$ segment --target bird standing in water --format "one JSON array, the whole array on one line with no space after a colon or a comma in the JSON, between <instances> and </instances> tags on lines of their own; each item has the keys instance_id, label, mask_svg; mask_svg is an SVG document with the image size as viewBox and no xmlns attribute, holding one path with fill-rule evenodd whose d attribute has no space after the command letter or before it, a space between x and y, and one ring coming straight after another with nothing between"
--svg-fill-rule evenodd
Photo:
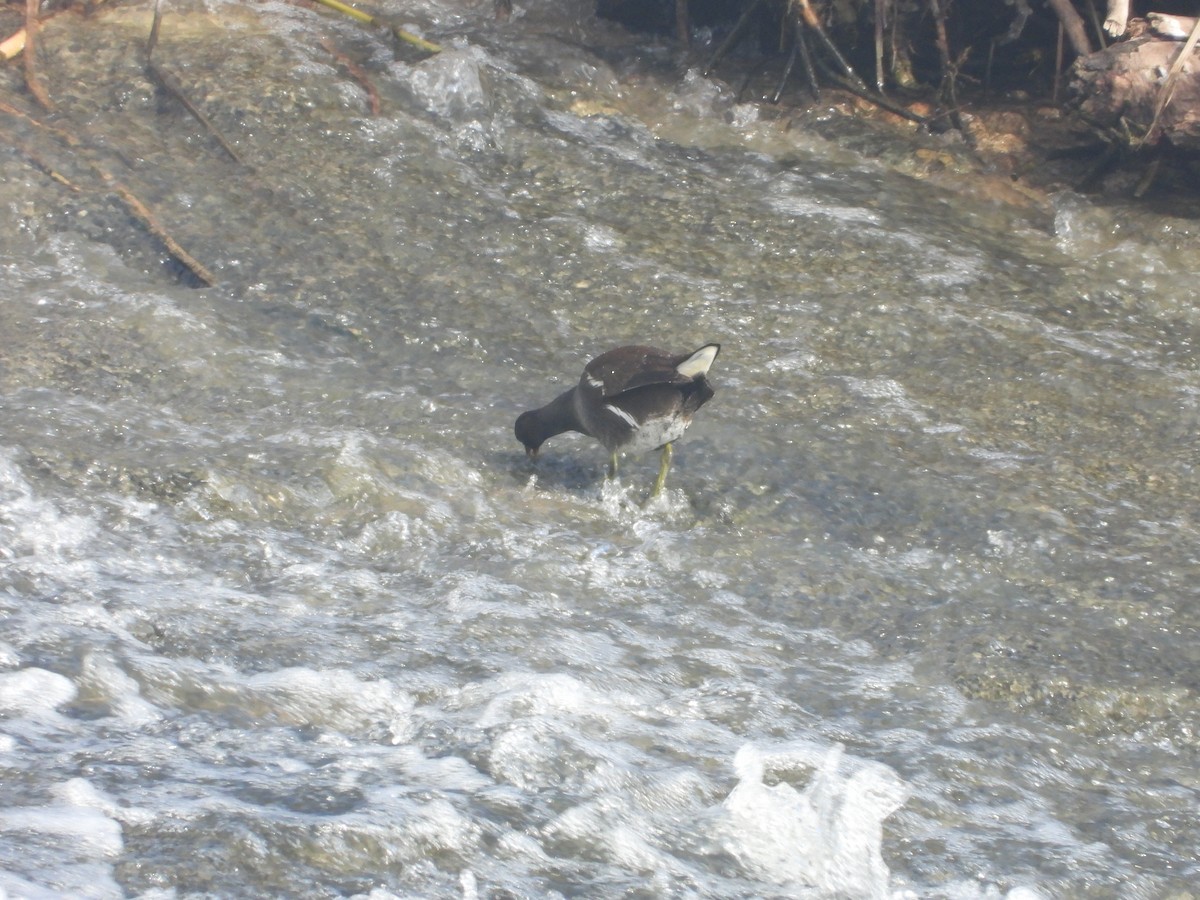
<instances>
[{"instance_id":1,"label":"bird standing in water","mask_svg":"<svg viewBox=\"0 0 1200 900\"><path fill-rule=\"evenodd\" d=\"M678 355L647 346L623 346L604 353L587 364L578 384L539 409L526 412L516 419L515 434L530 457L536 457L544 440L570 430L596 438L610 453L609 477L616 477L618 454L662 448L660 469L651 497L662 492L672 458L672 443L684 434L696 410L715 395L706 375L719 352L720 344L709 343L692 352Z\"/></svg>"}]
</instances>

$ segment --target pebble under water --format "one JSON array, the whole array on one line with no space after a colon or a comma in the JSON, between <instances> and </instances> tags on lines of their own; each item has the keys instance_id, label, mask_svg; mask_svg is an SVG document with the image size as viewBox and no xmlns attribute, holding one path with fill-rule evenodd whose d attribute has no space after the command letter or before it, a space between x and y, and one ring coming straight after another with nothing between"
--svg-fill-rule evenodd
<instances>
[{"instance_id":1,"label":"pebble under water","mask_svg":"<svg viewBox=\"0 0 1200 900\"><path fill-rule=\"evenodd\" d=\"M62 15L45 26L42 71L65 116L220 282L207 289L177 284L119 206L67 192L16 153L0 158L0 202L8 213L0 260L0 896L1083 898L1194 897L1200 876L1199 566L1195 224L1062 194L1016 206L911 177L895 164L908 141L815 112L791 127L676 63L673 50L590 20L586 5L532 2L498 25L490 11L431 0L399 10L447 48L428 60L398 60L377 35L308 8L211 0L168 9L156 57L182 75L245 161L237 166L145 79L139 54L150 10L129 5L88 20ZM678 446L665 495L647 502L658 455L633 457L606 483L604 449L579 435L555 437L531 463L512 434L512 420L573 384L587 359L624 342L687 350L720 341L715 394ZM321 41L360 63L380 97L381 115Z\"/></svg>"}]
</instances>

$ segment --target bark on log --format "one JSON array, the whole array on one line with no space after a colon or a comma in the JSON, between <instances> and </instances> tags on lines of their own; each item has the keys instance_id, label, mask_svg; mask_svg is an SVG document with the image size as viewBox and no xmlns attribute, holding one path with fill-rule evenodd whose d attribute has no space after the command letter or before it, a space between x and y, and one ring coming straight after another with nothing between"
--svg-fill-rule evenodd
<instances>
[{"instance_id":1,"label":"bark on log","mask_svg":"<svg viewBox=\"0 0 1200 900\"><path fill-rule=\"evenodd\" d=\"M1089 126L1109 135L1129 133L1135 141L1143 137L1153 121L1163 83L1182 46L1179 42L1145 37L1116 44L1102 51L1077 59L1072 68L1066 104ZM1147 136L1150 144L1162 139L1181 149L1200 152L1200 54L1192 53L1184 63L1175 83L1171 100L1162 112L1153 135Z\"/></svg>"}]
</instances>

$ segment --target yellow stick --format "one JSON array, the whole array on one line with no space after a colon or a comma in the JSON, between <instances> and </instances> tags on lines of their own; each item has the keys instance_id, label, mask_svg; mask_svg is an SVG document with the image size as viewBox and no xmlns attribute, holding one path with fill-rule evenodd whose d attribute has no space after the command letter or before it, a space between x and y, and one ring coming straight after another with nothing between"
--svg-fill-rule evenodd
<instances>
[{"instance_id":1,"label":"yellow stick","mask_svg":"<svg viewBox=\"0 0 1200 900\"><path fill-rule=\"evenodd\" d=\"M330 8L340 12L366 24L373 24L375 20L372 16L337 0L319 0L317 1Z\"/></svg>"},{"instance_id":2,"label":"yellow stick","mask_svg":"<svg viewBox=\"0 0 1200 900\"><path fill-rule=\"evenodd\" d=\"M317 2L367 25L386 24L379 19L338 0L315 0ZM429 53L437 53L441 51L440 45L426 40L397 26L388 25L397 38L413 45Z\"/></svg>"}]
</instances>

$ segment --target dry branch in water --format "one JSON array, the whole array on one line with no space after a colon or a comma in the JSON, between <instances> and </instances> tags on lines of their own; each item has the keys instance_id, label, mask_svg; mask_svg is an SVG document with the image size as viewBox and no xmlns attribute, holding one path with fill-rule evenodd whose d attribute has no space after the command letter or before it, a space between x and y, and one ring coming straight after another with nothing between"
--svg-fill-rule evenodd
<instances>
[{"instance_id":1,"label":"dry branch in water","mask_svg":"<svg viewBox=\"0 0 1200 900\"><path fill-rule=\"evenodd\" d=\"M79 193L84 190L62 174L39 154L27 145L17 140L8 133L0 130L0 139L6 142L34 166L53 180L59 183L74 193Z\"/></svg>"},{"instance_id":2,"label":"dry branch in water","mask_svg":"<svg viewBox=\"0 0 1200 900\"><path fill-rule=\"evenodd\" d=\"M243 162L237 152L197 105L192 102L177 79L153 60L153 53L157 45L161 20L161 1L156 0L152 25L146 48L146 71L156 83L182 104L185 108L217 142L233 161L239 163Z\"/></svg>"},{"instance_id":3,"label":"dry branch in water","mask_svg":"<svg viewBox=\"0 0 1200 900\"><path fill-rule=\"evenodd\" d=\"M368 26L388 28L397 40L410 44L425 52L433 54L441 52L441 48L438 44L428 41L381 16L373 16L361 11L338 0L315 0L315 2L342 13Z\"/></svg>"},{"instance_id":4,"label":"dry branch in water","mask_svg":"<svg viewBox=\"0 0 1200 900\"><path fill-rule=\"evenodd\" d=\"M379 116L381 112L381 105L378 93L364 70L352 60L338 50L328 38L322 38L320 44L338 64L344 68L349 74L367 93L370 112L371 116Z\"/></svg>"},{"instance_id":5,"label":"dry branch in water","mask_svg":"<svg viewBox=\"0 0 1200 900\"><path fill-rule=\"evenodd\" d=\"M24 54L24 71L26 87L37 101L40 106L47 110L52 110L54 105L39 78L36 69L36 51L38 39L38 20L39 4L38 0L26 0L26 16Z\"/></svg>"},{"instance_id":6,"label":"dry branch in water","mask_svg":"<svg viewBox=\"0 0 1200 900\"><path fill-rule=\"evenodd\" d=\"M106 182L128 211L137 219L163 244L173 257L189 270L197 279L207 286L212 286L217 281L210 271L184 249L159 222L149 208L123 184L103 170L97 169L98 173Z\"/></svg>"},{"instance_id":7,"label":"dry branch in water","mask_svg":"<svg viewBox=\"0 0 1200 900\"><path fill-rule=\"evenodd\" d=\"M210 271L194 258L176 241L148 207L126 186L94 163L88 163L93 175L104 184L104 193L115 194L129 213L160 241L172 256L195 276L198 281L210 286L217 281ZM33 165L53 180L75 193L100 192L98 188L85 188L65 176L39 154L13 137L9 129L0 129L0 140L4 140ZM49 133L74 149L82 143L74 134L58 126L50 126L7 104L0 102L0 112L19 119Z\"/></svg>"},{"instance_id":8,"label":"dry branch in water","mask_svg":"<svg viewBox=\"0 0 1200 900\"><path fill-rule=\"evenodd\" d=\"M67 177L35 150L14 137L11 129L0 129L0 137L46 176L75 193L89 192L115 195L131 216L165 247L167 251L201 283L211 286L217 281L210 271L187 252L162 224L146 204L130 189L78 150L93 150L75 133L61 124L50 125L7 103L0 102L0 112L48 134L70 148L70 157L87 165L94 179L104 186L88 188ZM26 82L31 92L42 106L48 109L53 108L37 76L32 61L36 44L36 21L27 19L27 38L25 61ZM27 16L31 7L36 9L36 0L27 0Z\"/></svg>"}]
</instances>

